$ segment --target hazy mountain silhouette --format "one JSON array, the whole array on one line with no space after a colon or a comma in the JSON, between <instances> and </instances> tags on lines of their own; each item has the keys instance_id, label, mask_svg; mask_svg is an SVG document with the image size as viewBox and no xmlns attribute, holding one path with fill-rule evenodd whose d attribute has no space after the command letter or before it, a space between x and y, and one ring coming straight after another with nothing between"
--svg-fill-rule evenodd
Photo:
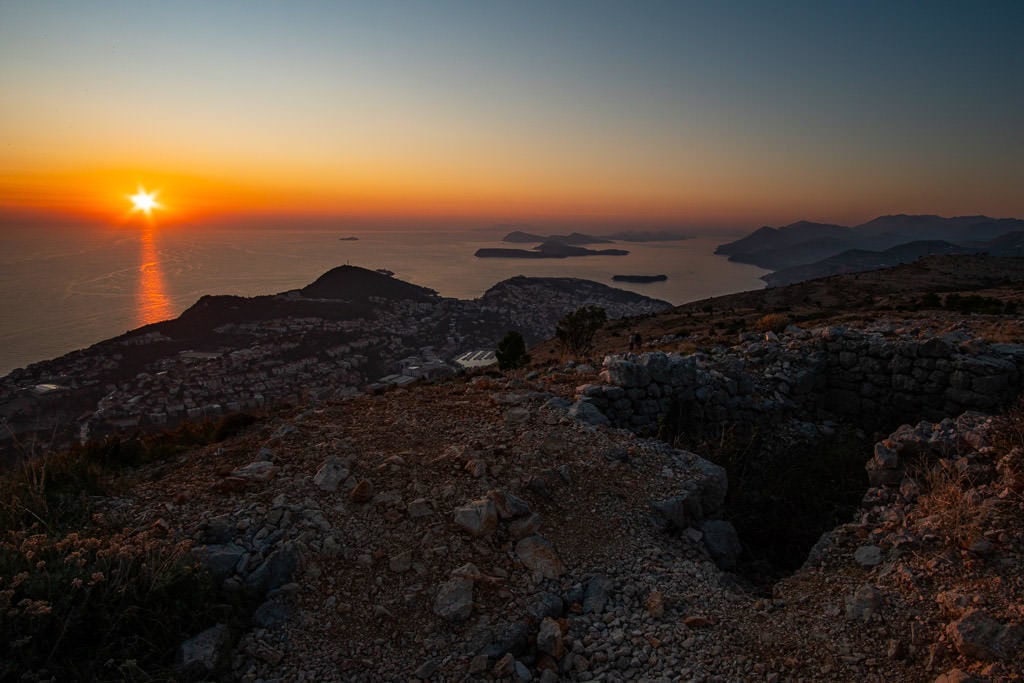
<instances>
[{"instance_id":1,"label":"hazy mountain silhouette","mask_svg":"<svg viewBox=\"0 0 1024 683\"><path fill-rule=\"evenodd\" d=\"M962 246L970 246L988 242L1007 233L1024 230L1024 219L996 219L981 215L948 218L935 215L915 215L899 214L882 216L853 227L802 221L778 228L766 226L739 240L721 245L716 250L717 254L729 256L730 260L757 265L768 269L777 270L813 263L851 250L882 251L907 243L943 241Z\"/></svg>"}]
</instances>

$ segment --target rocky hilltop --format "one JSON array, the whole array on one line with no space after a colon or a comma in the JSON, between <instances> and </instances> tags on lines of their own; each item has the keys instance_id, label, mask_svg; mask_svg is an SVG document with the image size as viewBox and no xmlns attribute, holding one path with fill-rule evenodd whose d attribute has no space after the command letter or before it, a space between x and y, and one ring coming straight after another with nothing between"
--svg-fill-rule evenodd
<instances>
[{"instance_id":1,"label":"rocky hilltop","mask_svg":"<svg viewBox=\"0 0 1024 683\"><path fill-rule=\"evenodd\" d=\"M584 280L517 277L495 285L476 301L440 297L433 291L368 269L344 266L333 269L303 289L261 297L205 296L176 319L147 326L66 356L15 371L0 381L0 415L6 427L0 435L0 456L11 456L25 440L65 443L82 438L97 438L121 429L160 428L185 420L266 408L283 402L298 403L357 393L382 378L400 382L455 373L457 355L477 349L492 350L509 330L518 330L530 344L550 337L559 318L587 303L605 308L610 318L666 310L670 304Z\"/></svg>"},{"instance_id":2,"label":"rocky hilltop","mask_svg":"<svg viewBox=\"0 0 1024 683\"><path fill-rule=\"evenodd\" d=\"M592 357L567 360L534 345L534 365L520 370L463 375L222 421L213 437L194 443L121 440L46 462L52 505L39 506L14 479L0 479L7 500L0 595L8 609L0 677L132 675L251 681L531 681L1011 681L1024 679L1024 412L1017 400L1024 375L1024 334L1004 304L1024 296L1019 263L966 256L936 259L884 271L719 298L607 325ZM167 606L159 648L125 634L89 653L90 633L108 622L98 598L107 582L131 587L136 556L170 570L207 604L203 609ZM144 591L121 590L117 613L132 623L171 582L165 580ZM513 280L499 286L526 299L573 283ZM89 499L59 489L84 461L94 478ZM636 329L645 337L644 353L624 353L621 342ZM1004 305L965 314L958 306L977 306ZM513 307L502 290L488 294Z\"/></svg>"}]
</instances>

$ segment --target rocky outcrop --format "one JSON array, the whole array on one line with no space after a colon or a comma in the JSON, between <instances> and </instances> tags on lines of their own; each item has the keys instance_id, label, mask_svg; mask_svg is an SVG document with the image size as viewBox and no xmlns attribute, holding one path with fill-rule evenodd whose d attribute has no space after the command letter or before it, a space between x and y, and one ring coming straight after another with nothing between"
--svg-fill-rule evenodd
<instances>
[{"instance_id":1,"label":"rocky outcrop","mask_svg":"<svg viewBox=\"0 0 1024 683\"><path fill-rule=\"evenodd\" d=\"M774 424L798 416L805 419L849 418L864 426L893 425L904 419L939 418L969 410L994 411L1019 394L1024 358L1024 345L994 344L953 335L942 338L895 337L837 327L820 328L811 332L792 327L782 336L772 333L732 348L684 356L659 352L606 357L599 383L580 386L571 413L589 424L602 424L598 411L614 426L628 428L643 434L655 434L667 420L690 424L740 423L745 425Z\"/></svg>"}]
</instances>

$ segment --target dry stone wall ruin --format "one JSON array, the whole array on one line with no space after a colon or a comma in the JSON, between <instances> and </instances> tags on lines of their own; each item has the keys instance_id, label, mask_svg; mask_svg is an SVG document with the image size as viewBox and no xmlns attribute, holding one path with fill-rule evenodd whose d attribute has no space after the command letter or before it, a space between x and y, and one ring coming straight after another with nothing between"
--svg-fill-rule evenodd
<instances>
[{"instance_id":1,"label":"dry stone wall ruin","mask_svg":"<svg viewBox=\"0 0 1024 683\"><path fill-rule=\"evenodd\" d=\"M890 428L903 422L954 416L969 410L995 412L1013 400L1020 392L1024 359L1024 345L988 343L961 332L939 337L920 337L857 330L834 326L808 331L790 326L785 333L710 352L685 355L657 352L606 357L600 383L580 386L572 413L585 421L630 429L644 435L655 435L669 417L708 424L769 424L791 419L820 421L839 418L869 428Z\"/></svg>"}]
</instances>

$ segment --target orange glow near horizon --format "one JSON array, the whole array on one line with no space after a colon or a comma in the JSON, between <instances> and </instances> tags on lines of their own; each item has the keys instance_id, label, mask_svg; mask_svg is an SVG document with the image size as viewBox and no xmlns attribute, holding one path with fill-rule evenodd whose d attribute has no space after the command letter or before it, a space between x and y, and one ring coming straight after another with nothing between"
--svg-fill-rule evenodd
<instances>
[{"instance_id":1,"label":"orange glow near horizon","mask_svg":"<svg viewBox=\"0 0 1024 683\"><path fill-rule=\"evenodd\" d=\"M162 265L156 243L156 228L151 221L147 221L141 235L141 246L139 272L136 299L136 319L139 326L155 323L174 317L170 299L166 292Z\"/></svg>"},{"instance_id":2,"label":"orange glow near horizon","mask_svg":"<svg viewBox=\"0 0 1024 683\"><path fill-rule=\"evenodd\" d=\"M141 212L149 216L154 209L162 208L162 205L157 201L158 191L147 192L144 187L139 186L136 193L128 197L133 206L133 211Z\"/></svg>"}]
</instances>

